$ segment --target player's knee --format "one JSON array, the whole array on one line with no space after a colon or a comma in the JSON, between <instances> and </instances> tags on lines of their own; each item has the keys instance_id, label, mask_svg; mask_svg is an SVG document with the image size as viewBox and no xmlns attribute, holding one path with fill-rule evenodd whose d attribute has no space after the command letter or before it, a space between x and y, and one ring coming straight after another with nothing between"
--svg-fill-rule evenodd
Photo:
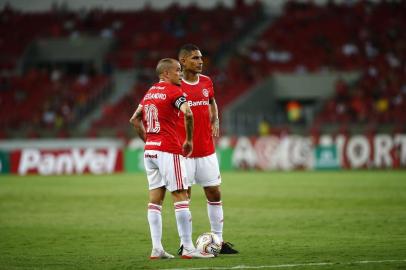
<instances>
[{"instance_id":1,"label":"player's knee","mask_svg":"<svg viewBox=\"0 0 406 270\"><path fill-rule=\"evenodd\" d=\"M163 201L161 200L154 199L150 199L149 202L150 203L158 205L162 205L163 203Z\"/></svg>"},{"instance_id":2,"label":"player's knee","mask_svg":"<svg viewBox=\"0 0 406 270\"><path fill-rule=\"evenodd\" d=\"M155 194L150 194L149 201L149 203L160 205L162 205L163 201L163 197L162 196L158 196Z\"/></svg>"},{"instance_id":3,"label":"player's knee","mask_svg":"<svg viewBox=\"0 0 406 270\"><path fill-rule=\"evenodd\" d=\"M221 194L220 190L218 186L214 186L216 187L205 187L205 192L207 200L211 202L216 202L221 201Z\"/></svg>"},{"instance_id":4,"label":"player's knee","mask_svg":"<svg viewBox=\"0 0 406 270\"><path fill-rule=\"evenodd\" d=\"M210 201L213 202L217 202L221 201L221 197L220 193L216 194L213 195L209 197L211 198L206 198Z\"/></svg>"},{"instance_id":5,"label":"player's knee","mask_svg":"<svg viewBox=\"0 0 406 270\"><path fill-rule=\"evenodd\" d=\"M186 190L176 190L171 193L172 195L173 201L176 202L183 201L187 201L189 198L187 193Z\"/></svg>"},{"instance_id":6,"label":"player's knee","mask_svg":"<svg viewBox=\"0 0 406 270\"><path fill-rule=\"evenodd\" d=\"M166 190L164 188L160 187L149 191L149 202L154 204L161 205L162 205L165 195Z\"/></svg>"}]
</instances>

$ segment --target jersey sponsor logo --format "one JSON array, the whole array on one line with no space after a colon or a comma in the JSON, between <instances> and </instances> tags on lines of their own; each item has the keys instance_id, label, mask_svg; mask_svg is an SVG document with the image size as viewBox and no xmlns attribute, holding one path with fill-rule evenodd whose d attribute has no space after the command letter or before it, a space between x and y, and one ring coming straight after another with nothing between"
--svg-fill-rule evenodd
<instances>
[{"instance_id":1,"label":"jersey sponsor logo","mask_svg":"<svg viewBox=\"0 0 406 270\"><path fill-rule=\"evenodd\" d=\"M209 104L210 103L206 100L196 101L190 101L189 99L188 103L189 107L200 106L208 106Z\"/></svg>"},{"instance_id":2,"label":"jersey sponsor logo","mask_svg":"<svg viewBox=\"0 0 406 270\"><path fill-rule=\"evenodd\" d=\"M152 158L156 159L157 158L157 154L154 155L150 154L145 154L144 157L147 158Z\"/></svg>"},{"instance_id":3,"label":"jersey sponsor logo","mask_svg":"<svg viewBox=\"0 0 406 270\"><path fill-rule=\"evenodd\" d=\"M147 93L144 98L144 100L158 99L165 100L166 98L166 94L160 93Z\"/></svg>"},{"instance_id":4,"label":"jersey sponsor logo","mask_svg":"<svg viewBox=\"0 0 406 270\"><path fill-rule=\"evenodd\" d=\"M210 96L209 95L209 91L208 90L204 88L202 91L202 94L206 97Z\"/></svg>"},{"instance_id":5,"label":"jersey sponsor logo","mask_svg":"<svg viewBox=\"0 0 406 270\"><path fill-rule=\"evenodd\" d=\"M157 141L148 141L147 140L146 145L157 146L161 146L161 141L155 142Z\"/></svg>"},{"instance_id":6,"label":"jersey sponsor logo","mask_svg":"<svg viewBox=\"0 0 406 270\"><path fill-rule=\"evenodd\" d=\"M153 86L149 89L151 90L155 90L153 89L159 90L163 90L166 88L163 86Z\"/></svg>"}]
</instances>

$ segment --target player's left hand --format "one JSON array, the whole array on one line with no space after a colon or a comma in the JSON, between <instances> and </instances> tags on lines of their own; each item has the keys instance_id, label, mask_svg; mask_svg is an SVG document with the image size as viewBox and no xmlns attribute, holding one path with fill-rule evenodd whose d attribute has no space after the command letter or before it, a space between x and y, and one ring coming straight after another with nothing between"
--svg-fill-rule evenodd
<instances>
[{"instance_id":1,"label":"player's left hand","mask_svg":"<svg viewBox=\"0 0 406 270\"><path fill-rule=\"evenodd\" d=\"M217 137L219 137L219 119L215 119L211 126L212 128L212 136Z\"/></svg>"}]
</instances>

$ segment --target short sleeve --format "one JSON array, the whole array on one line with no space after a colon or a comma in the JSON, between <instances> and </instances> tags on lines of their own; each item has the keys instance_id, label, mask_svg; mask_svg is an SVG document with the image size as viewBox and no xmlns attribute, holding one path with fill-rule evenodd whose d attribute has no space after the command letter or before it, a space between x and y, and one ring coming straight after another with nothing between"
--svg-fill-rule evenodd
<instances>
[{"instance_id":1,"label":"short sleeve","mask_svg":"<svg viewBox=\"0 0 406 270\"><path fill-rule=\"evenodd\" d=\"M139 105L145 106L144 105L144 101L146 94L150 91L148 90L143 96L140 102L139 101Z\"/></svg>"},{"instance_id":2,"label":"short sleeve","mask_svg":"<svg viewBox=\"0 0 406 270\"><path fill-rule=\"evenodd\" d=\"M214 98L215 94L214 93L214 89L212 80L209 80L208 85L209 95L209 99L210 99Z\"/></svg>"},{"instance_id":3,"label":"short sleeve","mask_svg":"<svg viewBox=\"0 0 406 270\"><path fill-rule=\"evenodd\" d=\"M174 88L173 91L172 100L171 100L173 105L178 109L180 109L181 105L186 102L186 98L184 94L181 90L180 88Z\"/></svg>"}]
</instances>

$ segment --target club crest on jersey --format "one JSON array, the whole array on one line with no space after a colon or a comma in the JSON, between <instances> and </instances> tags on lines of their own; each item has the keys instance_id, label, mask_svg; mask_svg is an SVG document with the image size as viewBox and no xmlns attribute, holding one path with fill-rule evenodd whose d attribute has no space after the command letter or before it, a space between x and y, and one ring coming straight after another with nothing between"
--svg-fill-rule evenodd
<instances>
[{"instance_id":1,"label":"club crest on jersey","mask_svg":"<svg viewBox=\"0 0 406 270\"><path fill-rule=\"evenodd\" d=\"M204 88L202 91L203 95L206 97L210 96L209 95L209 91L208 90Z\"/></svg>"}]
</instances>

